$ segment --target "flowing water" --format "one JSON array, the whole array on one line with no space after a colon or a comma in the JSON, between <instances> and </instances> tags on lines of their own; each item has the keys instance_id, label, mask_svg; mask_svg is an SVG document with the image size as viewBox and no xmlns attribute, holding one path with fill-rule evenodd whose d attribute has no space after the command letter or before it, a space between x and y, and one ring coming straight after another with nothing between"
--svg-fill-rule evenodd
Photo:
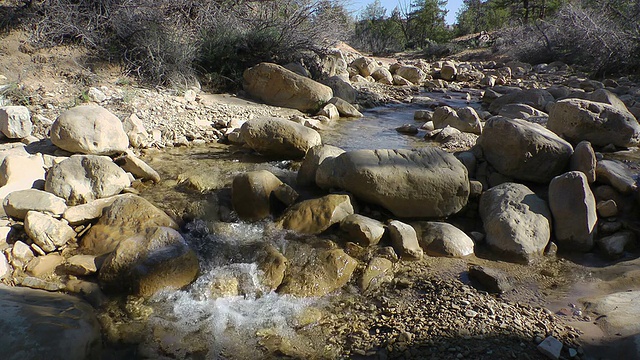
<instances>
[{"instance_id":1,"label":"flowing water","mask_svg":"<svg viewBox=\"0 0 640 360\"><path fill-rule=\"evenodd\" d=\"M183 227L184 236L199 255L201 262L201 275L190 287L179 291L167 291L155 296L149 305L154 312L147 320L147 335L143 342L141 356L150 358L245 359L261 357L260 342L274 334L283 337L293 336L301 327L301 319L309 309L324 306L326 299L282 296L263 288L260 284L255 255L268 243L287 256L303 257L317 246L314 242L273 228L269 222L247 223L239 221L231 210L229 189L234 176L245 171L267 169L288 183L295 177L299 163L291 161L267 161L238 147L219 145L195 147L166 149L161 152L149 152L143 158L167 180L160 184L142 189L141 195L165 210L189 221ZM409 123L420 125L413 120L413 113L419 106L404 105L379 108L366 111L365 118L338 120L321 132L324 143L337 146L346 150L386 148L416 148L433 145L423 139L423 131L416 135L401 135L394 128ZM593 276L585 270L579 270L585 286L562 287L548 293L550 300L549 305L555 312L565 302L581 296L593 294ZM464 100L443 99L442 94L427 94L456 106L464 106ZM628 154L625 158L639 164L637 152ZM589 269L588 265L570 268ZM517 271L528 271L524 268L517 267ZM567 279L575 279L574 275L567 275ZM477 101L473 106L479 108Z\"/></svg>"}]
</instances>

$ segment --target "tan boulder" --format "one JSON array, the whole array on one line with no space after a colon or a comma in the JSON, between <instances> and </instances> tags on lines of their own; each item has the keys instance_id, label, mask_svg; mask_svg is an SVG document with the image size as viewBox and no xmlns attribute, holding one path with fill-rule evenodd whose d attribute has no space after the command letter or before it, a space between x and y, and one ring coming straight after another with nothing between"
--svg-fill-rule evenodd
<instances>
[{"instance_id":1,"label":"tan boulder","mask_svg":"<svg viewBox=\"0 0 640 360\"><path fill-rule=\"evenodd\" d=\"M318 234L326 230L332 225L340 222L346 217L354 212L349 195L328 195L321 198L307 200L294 205L288 209L282 217L278 220L278 224L285 229L292 230L300 233L313 234Z\"/></svg>"},{"instance_id":2,"label":"tan boulder","mask_svg":"<svg viewBox=\"0 0 640 360\"><path fill-rule=\"evenodd\" d=\"M301 76L276 64L268 63L261 63L246 70L243 75L244 82L243 85L245 91L251 96L271 105L297 109L304 112L312 112L316 111L333 97L333 92L330 87L326 86L306 77Z\"/></svg>"},{"instance_id":3,"label":"tan boulder","mask_svg":"<svg viewBox=\"0 0 640 360\"><path fill-rule=\"evenodd\" d=\"M304 157L307 151L314 146L321 145L322 141L318 132L303 125L285 119L272 117L267 117L249 120L242 125L240 133L247 146L256 151L266 156L270 156L280 158L298 159Z\"/></svg>"},{"instance_id":4,"label":"tan boulder","mask_svg":"<svg viewBox=\"0 0 640 360\"><path fill-rule=\"evenodd\" d=\"M125 152L129 145L129 138L124 130L122 122L114 115L106 109L102 107L94 105L82 105L70 109L62 113L51 126L50 136L52 143L60 148L73 153L77 153L97 155L108 155Z\"/></svg>"}]
</instances>

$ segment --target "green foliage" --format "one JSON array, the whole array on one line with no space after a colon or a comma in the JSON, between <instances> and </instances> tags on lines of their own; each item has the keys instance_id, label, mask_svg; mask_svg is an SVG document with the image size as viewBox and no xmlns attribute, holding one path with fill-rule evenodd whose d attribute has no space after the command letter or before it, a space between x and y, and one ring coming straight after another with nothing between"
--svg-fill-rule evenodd
<instances>
[{"instance_id":1,"label":"green foliage","mask_svg":"<svg viewBox=\"0 0 640 360\"><path fill-rule=\"evenodd\" d=\"M386 10L381 4L379 0L377 0L365 7L360 16L360 20L355 24L354 45L360 48L371 52L375 54L381 54L387 52L394 52L403 50L405 47L406 40L400 23L395 13L392 17L386 17Z\"/></svg>"}]
</instances>

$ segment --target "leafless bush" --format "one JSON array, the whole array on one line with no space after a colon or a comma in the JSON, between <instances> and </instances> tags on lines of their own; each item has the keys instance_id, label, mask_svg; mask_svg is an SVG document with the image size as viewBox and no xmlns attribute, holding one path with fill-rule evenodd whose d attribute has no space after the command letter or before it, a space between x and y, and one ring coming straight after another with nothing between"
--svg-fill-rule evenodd
<instances>
[{"instance_id":1,"label":"leafless bush","mask_svg":"<svg viewBox=\"0 0 640 360\"><path fill-rule=\"evenodd\" d=\"M122 60L131 71L154 83L165 84L189 84L195 77L196 73L206 74L211 78L231 80L219 82L234 83L242 69L261 61L284 62L301 51L316 50L344 36L349 19L341 0L288 0L284 1L266 0L241 0L237 1L219 0L43 0L33 7L34 20L32 24L35 40L42 45L53 45L68 42L76 42L93 49L103 57Z\"/></svg>"},{"instance_id":2,"label":"leafless bush","mask_svg":"<svg viewBox=\"0 0 640 360\"><path fill-rule=\"evenodd\" d=\"M548 62L559 60L572 64L580 65L591 71L594 75L602 76L608 73L633 72L640 69L640 60L637 55L640 51L640 37L638 31L637 18L635 26L624 21L613 13L610 7L584 7L574 3L567 3L558 13L555 17L546 21L538 21L531 25L513 27L502 30L498 44L499 51L513 56L522 60L534 63Z\"/></svg>"}]
</instances>

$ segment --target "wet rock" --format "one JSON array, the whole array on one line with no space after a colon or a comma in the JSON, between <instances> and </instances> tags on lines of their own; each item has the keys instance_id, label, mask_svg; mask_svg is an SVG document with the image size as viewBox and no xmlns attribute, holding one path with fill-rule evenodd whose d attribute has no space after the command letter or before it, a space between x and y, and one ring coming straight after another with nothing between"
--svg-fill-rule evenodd
<instances>
[{"instance_id":1,"label":"wet rock","mask_svg":"<svg viewBox=\"0 0 640 360\"><path fill-rule=\"evenodd\" d=\"M601 250L609 257L614 259L618 258L622 256L626 250L636 245L636 237L634 233L630 231L622 231L609 236L598 239L596 243Z\"/></svg>"},{"instance_id":2,"label":"wet rock","mask_svg":"<svg viewBox=\"0 0 640 360\"><path fill-rule=\"evenodd\" d=\"M323 296L340 288L346 284L350 279L357 265L357 261L352 258L340 249L333 249L320 252L316 257L312 259L298 272L294 274L287 273L282 284L277 291L282 294L288 294L299 297L310 297Z\"/></svg>"},{"instance_id":3,"label":"wet rock","mask_svg":"<svg viewBox=\"0 0 640 360\"><path fill-rule=\"evenodd\" d=\"M62 215L67 208L65 200L50 193L44 191L33 189L28 189L26 190L14 191L7 196L2 204L7 215L17 219L24 219L28 211L32 210L56 216Z\"/></svg>"},{"instance_id":4,"label":"wet rock","mask_svg":"<svg viewBox=\"0 0 640 360\"><path fill-rule=\"evenodd\" d=\"M197 257L180 234L176 230L166 227L154 227L120 241L115 249L106 259L99 272L100 285L105 291L122 292L148 298L164 288L179 289L191 283L199 273L199 266Z\"/></svg>"},{"instance_id":5,"label":"wet rock","mask_svg":"<svg viewBox=\"0 0 640 360\"><path fill-rule=\"evenodd\" d=\"M286 229L308 234L318 234L326 230L334 224L338 223L348 216L354 213L349 195L328 195L321 198L308 200L303 201L290 207L278 221L279 225Z\"/></svg>"},{"instance_id":6,"label":"wet rock","mask_svg":"<svg viewBox=\"0 0 640 360\"><path fill-rule=\"evenodd\" d=\"M585 305L585 310L598 315L606 315L598 317L596 323L609 335L615 334L621 336L633 335L640 332L640 309L637 305L640 300L640 291L625 291L593 298L583 299L582 301Z\"/></svg>"},{"instance_id":7,"label":"wet rock","mask_svg":"<svg viewBox=\"0 0 640 360\"><path fill-rule=\"evenodd\" d=\"M463 120L453 108L446 106L442 106L435 109L433 116L433 122L436 129L444 128L450 126L464 132L468 132L478 134L482 133L482 128L476 112L476 117L470 116L466 116Z\"/></svg>"},{"instance_id":8,"label":"wet rock","mask_svg":"<svg viewBox=\"0 0 640 360\"><path fill-rule=\"evenodd\" d=\"M398 254L403 258L410 260L419 260L423 258L424 254L423 249L420 247L415 229L410 225L401 222L396 220L391 220L388 224L389 233L393 247Z\"/></svg>"},{"instance_id":9,"label":"wet rock","mask_svg":"<svg viewBox=\"0 0 640 360\"><path fill-rule=\"evenodd\" d=\"M52 359L79 360L100 357L102 342L100 326L90 305L74 296L37 290L0 285L0 307L5 309L0 316L0 330L4 334L0 339L0 345L5 350L5 359Z\"/></svg>"},{"instance_id":10,"label":"wet rock","mask_svg":"<svg viewBox=\"0 0 640 360\"><path fill-rule=\"evenodd\" d=\"M48 253L53 251L65 245L70 240L74 238L76 234L74 230L64 222L56 219L49 215L43 214L36 211L28 211L25 217L24 227L27 234L41 249Z\"/></svg>"},{"instance_id":11,"label":"wet rock","mask_svg":"<svg viewBox=\"0 0 640 360\"><path fill-rule=\"evenodd\" d=\"M416 110L414 113L414 120L427 121L431 121L433 116L433 111L427 110Z\"/></svg>"},{"instance_id":12,"label":"wet rock","mask_svg":"<svg viewBox=\"0 0 640 360\"><path fill-rule=\"evenodd\" d=\"M103 209L111 205L120 195L110 197L91 201L85 204L78 205L67 207L63 214L63 218L72 226L84 224L98 218L102 215Z\"/></svg>"},{"instance_id":13,"label":"wet rock","mask_svg":"<svg viewBox=\"0 0 640 360\"><path fill-rule=\"evenodd\" d=\"M563 345L560 341L553 337L549 336L542 341L537 347L538 351L539 351L546 356L551 359L559 359L562 351Z\"/></svg>"},{"instance_id":14,"label":"wet rock","mask_svg":"<svg viewBox=\"0 0 640 360\"><path fill-rule=\"evenodd\" d=\"M102 291L97 283L93 282L75 279L71 279L67 281L65 290L71 293L77 294L81 296L91 304L95 308L99 308L105 304L109 300L106 296Z\"/></svg>"},{"instance_id":15,"label":"wet rock","mask_svg":"<svg viewBox=\"0 0 640 360\"><path fill-rule=\"evenodd\" d=\"M370 246L378 244L385 232L384 224L379 221L357 214L351 214L343 219L340 223L340 229L348 234L350 241L354 241L363 246Z\"/></svg>"},{"instance_id":16,"label":"wet rock","mask_svg":"<svg viewBox=\"0 0 640 360\"><path fill-rule=\"evenodd\" d=\"M340 116L339 112L337 108L334 104L328 103L321 108L317 114L317 115L324 116L331 120L335 120L339 118Z\"/></svg>"},{"instance_id":17,"label":"wet rock","mask_svg":"<svg viewBox=\"0 0 640 360\"><path fill-rule=\"evenodd\" d=\"M152 168L142 160L137 157L131 152L128 150L123 158L117 160L119 164L121 162L120 166L126 171L138 178L151 181L158 184L161 180L160 176L157 171Z\"/></svg>"},{"instance_id":18,"label":"wet rock","mask_svg":"<svg viewBox=\"0 0 640 360\"><path fill-rule=\"evenodd\" d=\"M250 120L243 124L241 128L241 136L250 148L267 156L272 156L280 158L286 158L299 159L305 156L306 152L313 147L322 144L320 135L314 130L288 120L280 118L260 118Z\"/></svg>"},{"instance_id":19,"label":"wet rock","mask_svg":"<svg viewBox=\"0 0 640 360\"><path fill-rule=\"evenodd\" d=\"M620 147L637 146L640 142L640 126L633 115L625 109L619 109L610 105L586 100L574 99L565 99L554 104L549 115L548 128L555 133L572 142L587 141L596 146L604 146L611 144Z\"/></svg>"},{"instance_id":20,"label":"wet rock","mask_svg":"<svg viewBox=\"0 0 640 360\"><path fill-rule=\"evenodd\" d=\"M419 131L417 127L415 125L411 124L405 124L401 126L396 128L395 130L400 133L403 134L414 135L418 133Z\"/></svg>"},{"instance_id":21,"label":"wet rock","mask_svg":"<svg viewBox=\"0 0 640 360\"><path fill-rule=\"evenodd\" d=\"M574 152L570 159L570 163L569 167L571 171L580 171L584 173L589 184L592 184L596 179L596 166L597 162L595 153L591 145L588 141L582 141L576 145Z\"/></svg>"},{"instance_id":22,"label":"wet rock","mask_svg":"<svg viewBox=\"0 0 640 360\"><path fill-rule=\"evenodd\" d=\"M483 290L493 293L501 294L509 291L513 289L513 285L509 282L509 276L505 273L499 270L476 265L470 265L468 270L469 274L469 278L479 283Z\"/></svg>"},{"instance_id":23,"label":"wet rock","mask_svg":"<svg viewBox=\"0 0 640 360\"><path fill-rule=\"evenodd\" d=\"M363 117L363 114L359 111L352 105L348 102L339 97L334 97L329 100L329 104L334 104L339 112L340 116L345 117L349 117L356 118Z\"/></svg>"},{"instance_id":24,"label":"wet rock","mask_svg":"<svg viewBox=\"0 0 640 360\"><path fill-rule=\"evenodd\" d=\"M10 139L22 139L27 137L32 134L33 126L29 110L23 106L5 106L0 108L0 130L4 136Z\"/></svg>"},{"instance_id":25,"label":"wet rock","mask_svg":"<svg viewBox=\"0 0 640 360\"><path fill-rule=\"evenodd\" d=\"M252 221L260 220L270 216L274 208L276 199L274 193L283 183L274 175L268 171L264 170L258 170L237 175L234 179L232 185L232 202L234 209L240 218Z\"/></svg>"},{"instance_id":26,"label":"wet rock","mask_svg":"<svg viewBox=\"0 0 640 360\"><path fill-rule=\"evenodd\" d=\"M244 71L243 76L243 88L250 96L265 102L270 105L297 109L304 112L312 112L316 111L333 97L333 92L330 87L319 83L309 78L301 76L278 65L270 63L261 63Z\"/></svg>"},{"instance_id":27,"label":"wet rock","mask_svg":"<svg viewBox=\"0 0 640 360\"><path fill-rule=\"evenodd\" d=\"M126 194L115 199L111 205L103 211L103 214L95 225L91 227L81 240L81 250L86 254L99 255L111 252L117 247L119 242L138 234L143 234L148 228L163 227L178 228L177 223L165 213L146 200L138 196L131 194Z\"/></svg>"},{"instance_id":28,"label":"wet rock","mask_svg":"<svg viewBox=\"0 0 640 360\"><path fill-rule=\"evenodd\" d=\"M450 224L442 222L415 222L410 224L416 229L419 243L423 250L430 256L441 256L461 258L474 254L474 241L462 231L456 227Z\"/></svg>"},{"instance_id":29,"label":"wet rock","mask_svg":"<svg viewBox=\"0 0 640 360\"><path fill-rule=\"evenodd\" d=\"M240 294L240 284L239 280L235 277L231 275L227 274L222 274L224 275L219 275L212 279L209 288L209 298L214 299L226 297L239 296Z\"/></svg>"},{"instance_id":30,"label":"wet rock","mask_svg":"<svg viewBox=\"0 0 640 360\"><path fill-rule=\"evenodd\" d=\"M333 187L348 191L363 201L381 205L400 217L443 217L456 213L466 205L469 193L469 182L466 168L452 155L436 148L428 147L417 151L405 150L360 150L347 152L338 156L330 162L325 161L319 168L316 177L327 180L320 186L326 189Z\"/></svg>"},{"instance_id":31,"label":"wet rock","mask_svg":"<svg viewBox=\"0 0 640 360\"><path fill-rule=\"evenodd\" d=\"M393 276L393 263L388 259L381 257L373 257L364 270L361 278L359 284L361 290L364 291L375 289L379 287L383 283L392 280Z\"/></svg>"},{"instance_id":32,"label":"wet rock","mask_svg":"<svg viewBox=\"0 0 640 360\"><path fill-rule=\"evenodd\" d=\"M129 139L124 129L121 121L114 115L104 108L96 105L84 105L72 108L62 113L52 125L50 133L50 138L54 145L64 150L74 153L78 153L94 155L108 155L125 152L129 145Z\"/></svg>"},{"instance_id":33,"label":"wet rock","mask_svg":"<svg viewBox=\"0 0 640 360\"><path fill-rule=\"evenodd\" d=\"M269 245L265 250L263 255L260 258L258 262L258 268L262 273L262 281L265 286L272 290L277 289L283 281L288 261L285 256L278 251L275 247Z\"/></svg>"},{"instance_id":34,"label":"wet rock","mask_svg":"<svg viewBox=\"0 0 640 360\"><path fill-rule=\"evenodd\" d=\"M554 98L548 91L540 89L528 89L524 90L517 90L503 95L492 101L489 107L490 113L497 114L503 106L510 104L524 104L529 105L538 110L545 111L550 103L554 102Z\"/></svg>"},{"instance_id":35,"label":"wet rock","mask_svg":"<svg viewBox=\"0 0 640 360\"><path fill-rule=\"evenodd\" d=\"M596 178L598 182L610 185L623 194L629 194L637 189L636 183L630 170L624 163L614 160L601 160L597 162L596 171Z\"/></svg>"},{"instance_id":36,"label":"wet rock","mask_svg":"<svg viewBox=\"0 0 640 360\"><path fill-rule=\"evenodd\" d=\"M500 173L519 180L543 183L547 183L554 177L563 173L569 164L569 160L573 152L572 146L555 134L539 125L530 123L520 119L509 119L501 117L493 117L486 122L482 135L478 140L487 161Z\"/></svg>"},{"instance_id":37,"label":"wet rock","mask_svg":"<svg viewBox=\"0 0 640 360\"><path fill-rule=\"evenodd\" d=\"M551 231L551 214L545 201L540 198L524 185L515 183L505 183L485 191L480 199L480 213L484 226L487 244L499 252L514 256L519 260L529 261L541 255L550 239Z\"/></svg>"},{"instance_id":38,"label":"wet rock","mask_svg":"<svg viewBox=\"0 0 640 360\"><path fill-rule=\"evenodd\" d=\"M109 158L104 156L88 155L75 155L53 166L48 172L45 183L45 191L50 192L66 200L68 205L72 205L83 204L95 199L103 198L118 194L125 188L131 185L131 181L127 174Z\"/></svg>"},{"instance_id":39,"label":"wet rock","mask_svg":"<svg viewBox=\"0 0 640 360\"><path fill-rule=\"evenodd\" d=\"M572 171L556 177L551 182L549 186L549 205L554 221L554 232L557 243L561 249L579 251L589 251L593 246L597 223L596 202L584 173L577 171Z\"/></svg>"}]
</instances>

